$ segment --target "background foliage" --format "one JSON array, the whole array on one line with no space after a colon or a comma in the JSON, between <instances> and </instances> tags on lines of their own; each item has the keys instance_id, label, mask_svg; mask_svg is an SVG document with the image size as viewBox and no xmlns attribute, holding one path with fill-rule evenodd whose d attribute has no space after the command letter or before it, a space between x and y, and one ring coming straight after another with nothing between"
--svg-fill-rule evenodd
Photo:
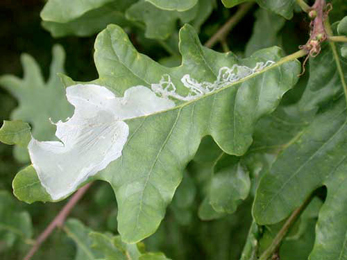
<instances>
[{"instance_id":1,"label":"background foliage","mask_svg":"<svg viewBox=\"0 0 347 260\"><path fill-rule=\"evenodd\" d=\"M345 240L347 227L345 211L347 196L345 186L346 180L346 103L343 92L347 79L346 44L323 43L320 55L310 59L305 74L298 79L299 65L294 62L283 70L283 75L289 78L278 93L272 90L273 100L270 107L245 124L253 130L239 135L253 136L253 141L243 145L241 151L218 144L209 136L194 141L198 150L183 172L183 178L158 230L147 238L164 215L164 205L153 213L155 221L141 224L150 231L130 233L129 215L117 205L113 190L108 183L96 181L75 207L65 225L52 234L32 259L137 259L141 260L190 259L235 259L252 260L267 249L291 212L301 205L313 190L315 196L293 227L279 249L281 259L339 259L347 259ZM206 66L193 55L200 50L207 66L219 68L221 64L236 62L251 64L257 59L270 57L274 60L297 51L298 46L305 44L309 36L309 19L292 0L278 1L257 1L224 39L213 48L221 53L230 49L233 53L228 55L213 53L203 48L198 41L207 42L229 18L237 13L237 8L229 8L248 1L223 0L131 1L105 0L76 2L59 0L0 1L2 31L0 71L0 120L20 120L29 123L34 136L41 140L53 139L55 130L48 120L57 121L71 114L72 108L65 100L58 73L64 73L70 77L63 77L64 85L72 85L72 79L83 82L96 80L100 84L123 86L114 90L121 93L128 87L139 83L134 75L143 74L141 80L155 82L158 75L145 73L131 64L126 64L129 53L137 54L135 50L150 57L141 56L140 62L152 70L177 75L184 73L175 68L183 58L184 68L195 68L196 74L192 76L202 81L209 73L199 74ZM0 143L0 259L22 259L33 244L34 240L58 213L66 202L27 204L18 200L12 194L25 201L49 200L30 167L25 169L29 161L24 143L12 147ZM337 24L347 13L347 4L342 0L335 0L329 17L336 35L347 35L346 18ZM22 128L21 136L13 136L22 141L30 127L19 121L16 126L4 124L0 136L2 141L11 127ZM238 60L232 54L245 59L258 50L278 45L284 51L274 48L259 52L252 59ZM121 77L107 78L108 69L116 67ZM117 233L122 232L126 241L144 240L135 244L126 244ZM115 34L117 39L124 38L126 43L111 43ZM249 114L239 116L246 119L255 108L248 106ZM93 59L94 42L99 32L96 42L95 66ZM105 52L114 62L106 65ZM179 29L186 23L190 23L181 31L179 51ZM338 73L337 60L341 63L342 75ZM173 195L175 187L169 186L167 191ZM111 22L121 27L111 26L100 33ZM226 154L224 150L233 151L234 156ZM123 75L122 66L130 71ZM286 92L280 103L275 101ZM108 180L107 171L101 178ZM260 86L255 79L252 86ZM118 201L122 203L120 191Z\"/></svg>"}]
</instances>

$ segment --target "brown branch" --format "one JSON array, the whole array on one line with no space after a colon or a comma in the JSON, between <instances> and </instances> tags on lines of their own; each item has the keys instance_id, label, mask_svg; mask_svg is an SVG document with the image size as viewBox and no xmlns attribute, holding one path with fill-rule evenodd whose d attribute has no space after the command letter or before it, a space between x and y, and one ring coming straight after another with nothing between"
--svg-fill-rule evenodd
<instances>
[{"instance_id":1,"label":"brown branch","mask_svg":"<svg viewBox=\"0 0 347 260\"><path fill-rule=\"evenodd\" d=\"M310 57L315 57L320 54L321 50L321 43L328 39L328 35L325 29L324 23L328 19L328 15L332 8L332 4L326 4L326 0L316 0L313 6L309 10L308 15L311 20L310 27L310 37L305 45L299 47L299 48L307 51L308 55L304 61L302 65L303 70L299 77L305 73L305 66Z\"/></svg>"},{"instance_id":2,"label":"brown branch","mask_svg":"<svg viewBox=\"0 0 347 260\"><path fill-rule=\"evenodd\" d=\"M229 31L233 29L236 25L247 13L253 5L255 3L245 3L247 4L242 4L237 11L220 29L205 43L205 47L212 48L218 41L222 41L226 36Z\"/></svg>"},{"instance_id":3,"label":"brown branch","mask_svg":"<svg viewBox=\"0 0 347 260\"><path fill-rule=\"evenodd\" d=\"M63 225L67 217L78 201L80 200L91 185L91 183L88 183L83 187L78 190L71 198L69 201L62 209L59 213L47 227L39 236L36 240L35 243L31 249L24 258L24 260L30 260L43 243L57 227L61 228Z\"/></svg>"}]
</instances>

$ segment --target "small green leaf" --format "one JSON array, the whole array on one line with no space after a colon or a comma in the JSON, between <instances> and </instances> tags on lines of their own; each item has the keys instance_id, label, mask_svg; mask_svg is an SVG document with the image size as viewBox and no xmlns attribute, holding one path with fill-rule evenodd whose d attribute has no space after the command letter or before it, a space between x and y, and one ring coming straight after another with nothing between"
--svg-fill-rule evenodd
<instances>
[{"instance_id":1,"label":"small green leaf","mask_svg":"<svg viewBox=\"0 0 347 260\"><path fill-rule=\"evenodd\" d=\"M280 39L278 35L279 31L281 30L285 23L285 19L267 10L263 9L258 9L255 13L256 20L254 24L253 31L252 35L246 46L245 55L250 56L254 52L263 48L274 46L280 46ZM263 32L266 31L266 34Z\"/></svg>"},{"instance_id":2,"label":"small green leaf","mask_svg":"<svg viewBox=\"0 0 347 260\"><path fill-rule=\"evenodd\" d=\"M92 247L100 252L105 256L105 260L129 260L127 259L136 260L170 260L162 253L143 252L145 251L143 243L131 244L127 244L122 241L120 236L113 236L110 234L104 234L96 232L90 232L89 236L93 242Z\"/></svg>"},{"instance_id":3,"label":"small green leaf","mask_svg":"<svg viewBox=\"0 0 347 260\"><path fill-rule=\"evenodd\" d=\"M93 242L92 247L97 250L103 254L106 260L112 260L114 259L125 260L129 259L128 256L129 254L130 259L137 259L141 255L137 248L137 245L128 245L122 242L119 236L114 237L110 234L104 234L96 232L91 232L93 233L88 234Z\"/></svg>"},{"instance_id":4,"label":"small green leaf","mask_svg":"<svg viewBox=\"0 0 347 260\"><path fill-rule=\"evenodd\" d=\"M317 110L318 108L327 104L333 99L335 99L339 97L343 91L343 88L341 84L341 80L336 73L337 71L336 58L331 49L330 45L327 43L322 43L322 49L321 54L314 58L310 58L309 67L310 76L305 90L300 101L299 108L302 112L303 111ZM343 57L338 57L341 61L344 71L347 67L347 63L345 58L344 60Z\"/></svg>"},{"instance_id":5,"label":"small green leaf","mask_svg":"<svg viewBox=\"0 0 347 260\"><path fill-rule=\"evenodd\" d=\"M347 16L345 17L339 22L337 27L337 31L339 35L346 35L347 37Z\"/></svg>"},{"instance_id":6,"label":"small green leaf","mask_svg":"<svg viewBox=\"0 0 347 260\"><path fill-rule=\"evenodd\" d=\"M341 56L345 58L347 58L347 46L342 46L341 49Z\"/></svg>"},{"instance_id":7,"label":"small green leaf","mask_svg":"<svg viewBox=\"0 0 347 260\"><path fill-rule=\"evenodd\" d=\"M212 178L209 197L209 202L216 211L220 213L226 213L231 214L236 210L239 203L247 198L250 190L250 180L248 172L244 168L239 162L239 158L238 157L226 155L219 160L214 169L214 174Z\"/></svg>"},{"instance_id":8,"label":"small green leaf","mask_svg":"<svg viewBox=\"0 0 347 260\"><path fill-rule=\"evenodd\" d=\"M280 15L289 20L293 17L293 12L295 5L296 0L256 0L259 5L263 8L267 9L279 15Z\"/></svg>"},{"instance_id":9,"label":"small green leaf","mask_svg":"<svg viewBox=\"0 0 347 260\"><path fill-rule=\"evenodd\" d=\"M139 258L139 260L170 260L170 259L166 257L163 253L148 253L141 255Z\"/></svg>"},{"instance_id":10,"label":"small green leaf","mask_svg":"<svg viewBox=\"0 0 347 260\"><path fill-rule=\"evenodd\" d=\"M52 200L50 196L46 191L42 185L33 166L29 166L17 173L13 181L13 190L14 194L18 199L27 203L32 203L38 201L46 202Z\"/></svg>"},{"instance_id":11,"label":"small green leaf","mask_svg":"<svg viewBox=\"0 0 347 260\"><path fill-rule=\"evenodd\" d=\"M77 219L68 219L63 228L66 233L75 243L77 250L75 260L96 260L98 259L111 260L170 260L162 253L158 253L146 252L143 243L133 244L128 244L123 242L120 236L114 236L110 233L102 233L96 232L87 227Z\"/></svg>"},{"instance_id":12,"label":"small green leaf","mask_svg":"<svg viewBox=\"0 0 347 260\"><path fill-rule=\"evenodd\" d=\"M24 71L24 78L21 79L11 75L5 75L0 77L0 85L10 92L18 101L19 105L11 114L11 119L16 120L21 120L30 123L32 127L32 135L39 140L49 140L54 137L56 127L51 121L65 120L72 112L72 106L67 102L64 89L57 73L64 73L63 65L65 58L64 50L61 46L57 45L53 47L53 57L50 69L50 74L49 79L45 82L37 62L30 56L26 54L21 55L21 59ZM22 162L28 162L27 150L21 147L15 146L15 152L16 158Z\"/></svg>"},{"instance_id":13,"label":"small green leaf","mask_svg":"<svg viewBox=\"0 0 347 260\"><path fill-rule=\"evenodd\" d=\"M244 2L256 1L262 8L269 10L279 15L280 15L289 20L293 17L293 12L295 5L295 0L221 0L224 5L224 6L230 8L235 6Z\"/></svg>"},{"instance_id":14,"label":"small green leaf","mask_svg":"<svg viewBox=\"0 0 347 260\"><path fill-rule=\"evenodd\" d=\"M103 256L99 252L95 250L91 247L92 243L92 239L88 236L92 231L91 229L83 225L79 220L75 219L69 219L65 222L64 229L64 230L70 238L74 241L76 245L77 251L75 258L75 260L94 260L99 259Z\"/></svg>"},{"instance_id":15,"label":"small green leaf","mask_svg":"<svg viewBox=\"0 0 347 260\"><path fill-rule=\"evenodd\" d=\"M199 207L198 211L198 215L201 220L205 220L205 221L217 219L221 218L226 216L226 213L220 213L215 210L209 202L209 198L207 196L202 202Z\"/></svg>"},{"instance_id":16,"label":"small green leaf","mask_svg":"<svg viewBox=\"0 0 347 260\"><path fill-rule=\"evenodd\" d=\"M196 17L189 23L199 32L200 30L200 28L204 23L210 16L214 8L216 8L216 0L199 0L198 4L197 5L198 8Z\"/></svg>"},{"instance_id":17,"label":"small green leaf","mask_svg":"<svg viewBox=\"0 0 347 260\"><path fill-rule=\"evenodd\" d=\"M347 37L347 16L340 21L337 27L337 30L338 34L343 35ZM347 43L343 43L341 49L341 56L345 58L347 58Z\"/></svg>"},{"instance_id":18,"label":"small green leaf","mask_svg":"<svg viewBox=\"0 0 347 260\"><path fill-rule=\"evenodd\" d=\"M0 142L11 145L18 145L26 148L31 138L30 128L29 124L22 122L24 121L17 120L19 121L4 121L3 125L0 129Z\"/></svg>"},{"instance_id":19,"label":"small green leaf","mask_svg":"<svg viewBox=\"0 0 347 260\"><path fill-rule=\"evenodd\" d=\"M151 3L157 7L161 9L175 11L179 11L181 12L190 9L197 4L198 0L145 0Z\"/></svg>"},{"instance_id":20,"label":"small green leaf","mask_svg":"<svg viewBox=\"0 0 347 260\"><path fill-rule=\"evenodd\" d=\"M0 240L6 243L8 239L10 239L7 244L11 247L15 241L20 240L24 243L32 243L31 238L33 234L33 230L32 225L31 218L28 212L23 211L19 205L19 204L11 194L5 191L0 191Z\"/></svg>"},{"instance_id":21,"label":"small green leaf","mask_svg":"<svg viewBox=\"0 0 347 260\"><path fill-rule=\"evenodd\" d=\"M126 12L126 17L130 20L134 21L143 22L146 26L145 31L145 35L147 38L160 39L164 40L168 38L176 29L176 24L179 19L182 23L186 23L192 20L196 17L198 9L198 5L196 5L192 8L184 12L174 11L164 11L160 9L152 4L144 0L140 0L140 1L131 6Z\"/></svg>"},{"instance_id":22,"label":"small green leaf","mask_svg":"<svg viewBox=\"0 0 347 260\"><path fill-rule=\"evenodd\" d=\"M116 1L114 0L103 0L89 1L85 0L81 1L57 0L49 0L41 12L42 24L44 28L51 32L54 37L60 37L69 35L88 36L98 32L105 28L109 24L114 23L123 26L131 25L126 19L124 13L127 8L137 0Z\"/></svg>"},{"instance_id":23,"label":"small green leaf","mask_svg":"<svg viewBox=\"0 0 347 260\"><path fill-rule=\"evenodd\" d=\"M100 7L104 5L113 1L114 0L97 0L91 1L85 0L79 1L59 0L49 0L44 7L41 13L41 19L49 21L57 21L61 23L67 22L77 18L89 11Z\"/></svg>"},{"instance_id":24,"label":"small green leaf","mask_svg":"<svg viewBox=\"0 0 347 260\"><path fill-rule=\"evenodd\" d=\"M41 19L49 21L57 21L61 23L67 22L77 18L89 11L100 7L104 5L113 1L114 0L97 0L91 1L85 0L79 1L59 0L49 0L44 7L41 13Z\"/></svg>"},{"instance_id":25,"label":"small green leaf","mask_svg":"<svg viewBox=\"0 0 347 260\"><path fill-rule=\"evenodd\" d=\"M327 180L326 184L328 188L328 196L319 214L319 219L317 223L316 234L316 238L313 250L309 258L311 260L332 260L336 259L343 260L347 260L347 248L346 244L347 230L347 215L345 214L347 210L347 179L346 174L347 164L345 160L336 165L335 173Z\"/></svg>"},{"instance_id":26,"label":"small green leaf","mask_svg":"<svg viewBox=\"0 0 347 260\"><path fill-rule=\"evenodd\" d=\"M41 12L42 24L44 28L51 32L54 37L60 37L69 35L88 36L98 32L105 28L109 24L116 24L123 27L142 27L137 21L145 23L144 28L146 37L157 39L166 39L177 29L176 23L179 19L182 23L191 22L194 27L198 29L211 13L216 0L187 0L183 1L179 0L173 1L143 0L139 1L135 0L107 0L87 1L49 0Z\"/></svg>"},{"instance_id":27,"label":"small green leaf","mask_svg":"<svg viewBox=\"0 0 347 260\"><path fill-rule=\"evenodd\" d=\"M225 7L230 8L245 2L254 1L252 0L222 0L222 4L223 3Z\"/></svg>"}]
</instances>

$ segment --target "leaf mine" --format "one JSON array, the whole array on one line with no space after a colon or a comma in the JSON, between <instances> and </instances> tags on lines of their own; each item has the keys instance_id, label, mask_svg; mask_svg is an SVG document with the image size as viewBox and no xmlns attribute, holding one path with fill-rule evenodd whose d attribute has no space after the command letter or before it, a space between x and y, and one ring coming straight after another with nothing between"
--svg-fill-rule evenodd
<instances>
[{"instance_id":1,"label":"leaf mine","mask_svg":"<svg viewBox=\"0 0 347 260\"><path fill-rule=\"evenodd\" d=\"M28 146L31 160L41 182L54 201L66 196L72 192L84 181L106 167L111 162L120 157L129 134L129 127L123 120L146 115L173 107L175 102L162 98L158 97L148 88L141 86L136 86L127 90L122 98L117 97L105 87L90 84L86 85L79 84L67 88L67 99L75 108L74 115L65 122L60 121L56 123L57 128L56 135L61 141L47 141L41 142L32 138Z\"/></svg>"}]
</instances>

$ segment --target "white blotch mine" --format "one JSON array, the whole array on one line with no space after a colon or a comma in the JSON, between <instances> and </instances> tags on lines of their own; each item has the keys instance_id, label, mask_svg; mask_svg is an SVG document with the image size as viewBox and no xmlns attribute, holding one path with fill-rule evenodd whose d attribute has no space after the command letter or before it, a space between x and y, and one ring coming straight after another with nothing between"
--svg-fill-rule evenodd
<instances>
[{"instance_id":1,"label":"white blotch mine","mask_svg":"<svg viewBox=\"0 0 347 260\"><path fill-rule=\"evenodd\" d=\"M171 79L169 75L163 75L163 76L158 84L152 84L151 87L154 92L160 95L165 98L171 97L179 100L186 101L190 101L195 99L204 95L215 91L249 76L258 72L259 72L275 63L275 62L270 60L265 62L258 62L254 68L250 68L246 66L234 65L231 68L225 67L220 68L217 78L213 83L209 82L201 82L201 83L194 79L188 74L184 75L181 80L184 86L190 90L187 96L182 96L176 93L176 88Z\"/></svg>"},{"instance_id":2,"label":"white blotch mine","mask_svg":"<svg viewBox=\"0 0 347 260\"><path fill-rule=\"evenodd\" d=\"M129 132L128 126L123 120L141 116L147 115L174 107L174 101L156 96L151 90L145 87L141 86L132 87L127 90L122 98L118 98L110 91L104 87L96 85L83 85L79 84L67 88L67 99L75 108L74 114L71 119L65 122L60 121L55 125L57 126L56 135L61 141L46 141L42 142L32 139L28 146L31 160L40 180L42 185L51 196L53 200L57 200L66 196L75 190L79 184L103 169L111 162L115 160L121 156L123 148L127 140Z\"/></svg>"},{"instance_id":3,"label":"white blotch mine","mask_svg":"<svg viewBox=\"0 0 347 260\"><path fill-rule=\"evenodd\" d=\"M72 192L89 177L106 168L109 163L120 157L129 134L129 127L123 120L147 115L172 108L176 105L169 97L184 101L190 101L231 84L260 71L274 64L274 61L258 62L254 68L236 65L230 68L222 67L219 71L217 78L214 82L199 82L187 74L182 77L181 81L185 87L189 89L187 96L182 96L176 93L176 88L169 75L164 75L159 83L151 84L151 89L143 86L134 86L125 91L124 97L117 97L105 87L90 84L86 85L79 84L67 88L67 99L75 108L74 115L65 122L60 121L56 123L57 128L56 135L61 141L37 141L33 137L28 147L31 160L42 185L51 196L53 200L61 199Z\"/></svg>"}]
</instances>

